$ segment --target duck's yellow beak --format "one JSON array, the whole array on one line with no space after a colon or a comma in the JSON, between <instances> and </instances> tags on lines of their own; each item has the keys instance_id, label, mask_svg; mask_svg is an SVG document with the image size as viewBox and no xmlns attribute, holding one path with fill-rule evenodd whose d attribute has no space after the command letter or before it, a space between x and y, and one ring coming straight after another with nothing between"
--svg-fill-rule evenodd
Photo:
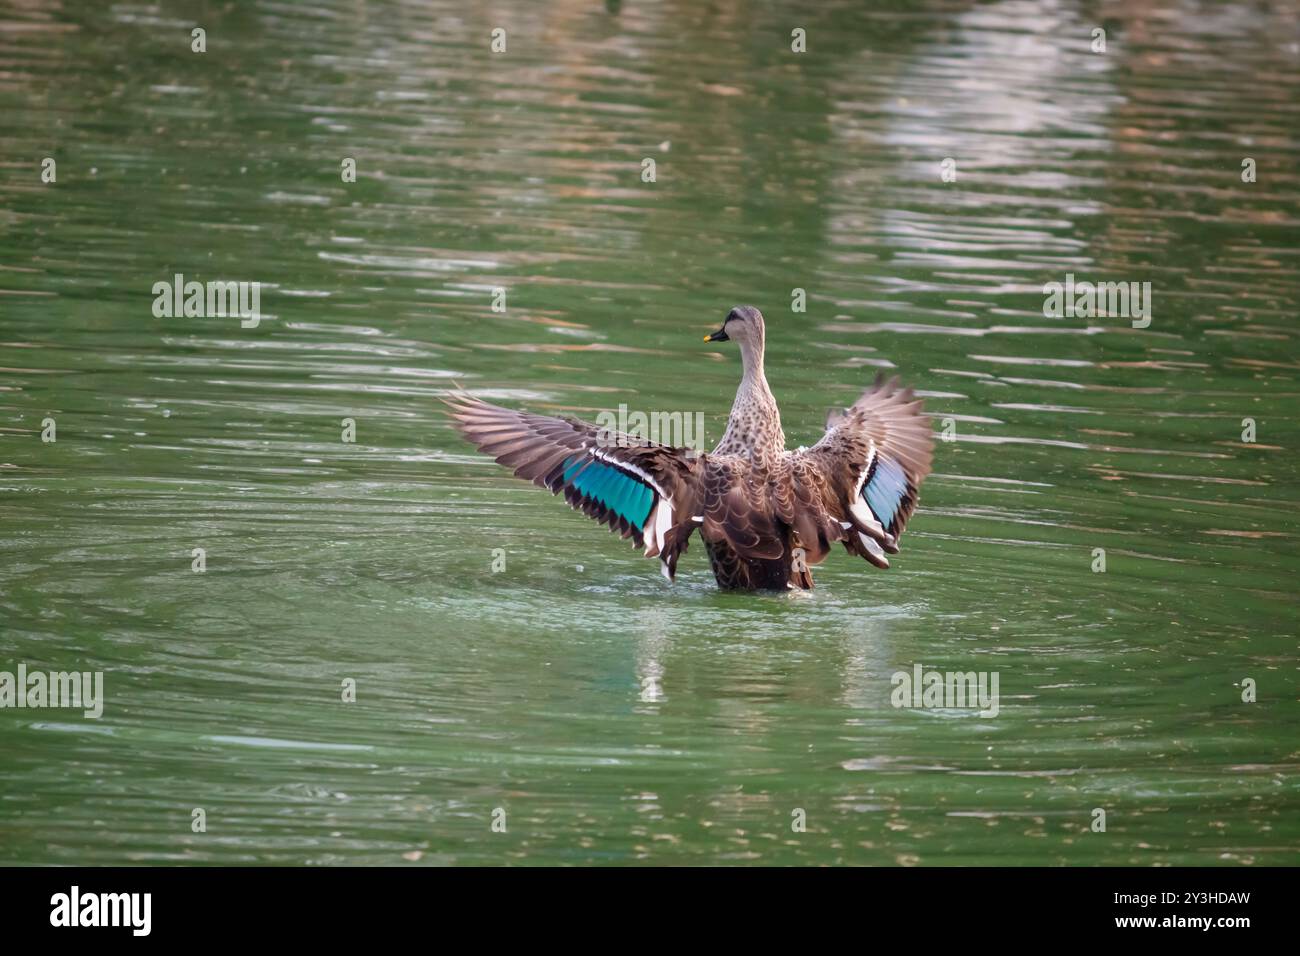
<instances>
[{"instance_id":1,"label":"duck's yellow beak","mask_svg":"<svg viewBox=\"0 0 1300 956\"><path fill-rule=\"evenodd\" d=\"M704 342L714 342L729 341L729 337L726 332L724 327L704 337Z\"/></svg>"}]
</instances>

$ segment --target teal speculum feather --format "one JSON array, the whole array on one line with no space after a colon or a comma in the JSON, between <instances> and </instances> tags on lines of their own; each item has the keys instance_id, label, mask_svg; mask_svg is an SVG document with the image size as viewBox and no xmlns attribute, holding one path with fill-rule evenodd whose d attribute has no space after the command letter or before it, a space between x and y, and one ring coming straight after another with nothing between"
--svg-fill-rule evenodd
<instances>
[{"instance_id":1,"label":"teal speculum feather","mask_svg":"<svg viewBox=\"0 0 1300 956\"><path fill-rule=\"evenodd\" d=\"M613 466L599 461L591 461L578 456L573 456L565 460L563 480L566 485L571 485L587 497L599 502L640 530L648 519L654 496L653 490L644 483Z\"/></svg>"},{"instance_id":2,"label":"teal speculum feather","mask_svg":"<svg viewBox=\"0 0 1300 956\"><path fill-rule=\"evenodd\" d=\"M908 480L902 468L895 462L888 458L880 457L870 479L864 487L862 494L871 509L884 528L888 529L892 524L900 504L907 492Z\"/></svg>"}]
</instances>

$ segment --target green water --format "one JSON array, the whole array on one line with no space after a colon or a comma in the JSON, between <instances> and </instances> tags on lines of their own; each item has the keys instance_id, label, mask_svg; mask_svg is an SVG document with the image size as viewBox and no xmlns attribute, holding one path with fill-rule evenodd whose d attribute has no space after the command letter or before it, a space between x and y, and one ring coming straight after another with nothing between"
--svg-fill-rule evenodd
<instances>
[{"instance_id":1,"label":"green water","mask_svg":"<svg viewBox=\"0 0 1300 956\"><path fill-rule=\"evenodd\" d=\"M11 3L0 18L0 668L103 671L105 712L0 710L0 863L262 863L1293 864L1300 863L1297 557L1300 255L1300 30L1291 4L1096 3L821 3L794 14L763 3L267 3ZM697 538L671 588L635 549L474 453L449 429L438 399L456 382L491 401L590 418L605 410L703 412L709 442L720 437L739 372L736 352L699 341L740 301L768 315L768 371L791 446L815 442L827 407L847 403L883 368L914 383L949 434L891 571L834 552L807 596L718 594ZM1001 711L892 708L890 675L914 666L998 674ZM152 285L174 276L263 283L259 326L228 317L154 317ZM1076 278L1152 283L1152 322L1043 316L1043 284ZM207 53L190 52L192 27L207 30ZM1096 25L1107 28L1107 53L1089 50ZM793 28L807 30L807 53L790 52ZM508 30L505 54L488 49L496 26Z\"/></svg>"}]
</instances>

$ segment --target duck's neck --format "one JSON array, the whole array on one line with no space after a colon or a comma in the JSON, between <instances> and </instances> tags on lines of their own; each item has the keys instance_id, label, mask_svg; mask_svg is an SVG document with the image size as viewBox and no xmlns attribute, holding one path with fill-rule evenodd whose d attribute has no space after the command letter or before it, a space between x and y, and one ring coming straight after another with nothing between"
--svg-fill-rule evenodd
<instances>
[{"instance_id":1,"label":"duck's neck","mask_svg":"<svg viewBox=\"0 0 1300 956\"><path fill-rule=\"evenodd\" d=\"M738 388L725 432L714 453L749 457L759 463L769 465L785 450L785 441L777 405L769 387L764 372L762 343L740 342L743 370L742 380Z\"/></svg>"}]
</instances>

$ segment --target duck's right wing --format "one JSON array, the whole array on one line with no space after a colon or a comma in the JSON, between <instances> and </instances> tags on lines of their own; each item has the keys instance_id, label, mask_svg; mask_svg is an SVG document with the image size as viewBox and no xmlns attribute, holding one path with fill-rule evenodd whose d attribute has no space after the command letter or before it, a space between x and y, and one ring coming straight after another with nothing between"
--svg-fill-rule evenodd
<instances>
[{"instance_id":1,"label":"duck's right wing","mask_svg":"<svg viewBox=\"0 0 1300 956\"><path fill-rule=\"evenodd\" d=\"M901 388L897 377L886 382L880 378L849 408L829 415L826 432L818 444L803 454L814 463L823 480L820 490L825 509L837 518L848 533L843 540L846 548L882 568L889 566L885 553L898 553L898 540L918 503L920 486L931 470L934 442L930 421L910 388Z\"/></svg>"}]
</instances>

